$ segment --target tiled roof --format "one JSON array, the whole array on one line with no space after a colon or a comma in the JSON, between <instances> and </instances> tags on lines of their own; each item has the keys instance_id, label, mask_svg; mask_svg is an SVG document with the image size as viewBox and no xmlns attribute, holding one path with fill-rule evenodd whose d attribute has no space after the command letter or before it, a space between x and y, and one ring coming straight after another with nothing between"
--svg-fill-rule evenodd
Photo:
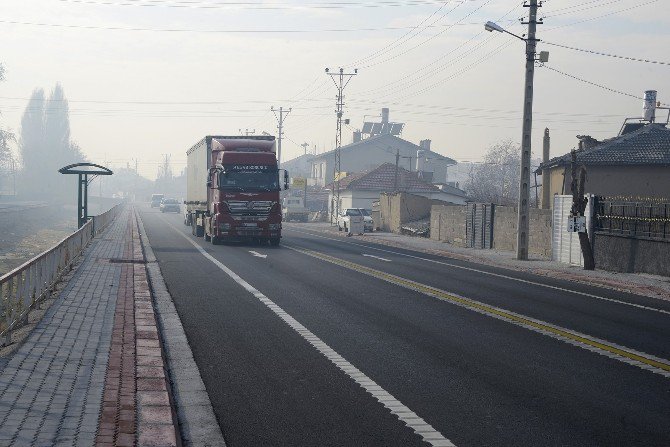
<instances>
[{"instance_id":1,"label":"tiled roof","mask_svg":"<svg viewBox=\"0 0 670 447\"><path fill-rule=\"evenodd\" d=\"M340 189L384 191L393 191L395 186L395 178L396 168L394 164L386 163L368 172L352 174L340 180ZM416 172L411 172L399 166L398 171L398 181L397 185L399 190L411 192L439 192L440 190L435 186L420 179ZM332 184L327 187L332 189Z\"/></svg>"},{"instance_id":2,"label":"tiled roof","mask_svg":"<svg viewBox=\"0 0 670 447\"><path fill-rule=\"evenodd\" d=\"M577 162L586 165L670 165L670 129L658 124L649 124L638 130L607 140L587 149L577 151ZM569 153L562 156L551 159L546 164L540 165L539 172L542 168L568 165L572 161Z\"/></svg>"}]
</instances>

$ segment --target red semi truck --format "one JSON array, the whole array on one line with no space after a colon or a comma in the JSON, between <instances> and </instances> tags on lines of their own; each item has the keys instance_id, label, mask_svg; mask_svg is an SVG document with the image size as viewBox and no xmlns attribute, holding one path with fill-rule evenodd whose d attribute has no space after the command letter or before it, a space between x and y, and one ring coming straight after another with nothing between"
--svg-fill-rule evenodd
<instances>
[{"instance_id":1,"label":"red semi truck","mask_svg":"<svg viewBox=\"0 0 670 447\"><path fill-rule=\"evenodd\" d=\"M214 244L226 241L253 240L278 245L281 237L282 213L279 195L281 188L288 189L288 173L284 171L281 183L275 152L275 136L206 136L187 151L187 193L184 223L191 226L193 235L204 238Z\"/></svg>"}]
</instances>

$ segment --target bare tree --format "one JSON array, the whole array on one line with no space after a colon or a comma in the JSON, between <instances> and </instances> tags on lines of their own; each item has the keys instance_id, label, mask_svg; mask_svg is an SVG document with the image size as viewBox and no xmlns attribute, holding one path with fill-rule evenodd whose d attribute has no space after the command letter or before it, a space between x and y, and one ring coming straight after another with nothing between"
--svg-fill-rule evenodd
<instances>
[{"instance_id":1,"label":"bare tree","mask_svg":"<svg viewBox=\"0 0 670 447\"><path fill-rule=\"evenodd\" d=\"M12 132L0 128L0 191L10 189L6 186L10 182L10 177L13 176L16 168L15 164L15 160L10 147L11 143L15 142L15 136ZM5 69L4 65L0 63L0 81L5 81Z\"/></svg>"},{"instance_id":2,"label":"bare tree","mask_svg":"<svg viewBox=\"0 0 670 447\"><path fill-rule=\"evenodd\" d=\"M465 189L469 197L476 201L493 203L501 205L514 205L518 202L520 154L520 145L510 140L505 140L495 144L488 149L483 162L472 167L465 185Z\"/></svg>"}]
</instances>

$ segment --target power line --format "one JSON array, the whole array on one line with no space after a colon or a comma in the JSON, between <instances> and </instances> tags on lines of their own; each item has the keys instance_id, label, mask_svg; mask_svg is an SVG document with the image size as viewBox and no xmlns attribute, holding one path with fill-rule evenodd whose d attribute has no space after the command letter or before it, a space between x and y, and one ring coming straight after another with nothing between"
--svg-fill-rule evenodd
<instances>
[{"instance_id":1,"label":"power line","mask_svg":"<svg viewBox=\"0 0 670 447\"><path fill-rule=\"evenodd\" d=\"M631 97L640 100L644 98L629 93L620 91L606 86L590 81L584 79L564 72L557 69L549 66L545 64L541 64L540 67L546 68L550 70L558 73L564 76L599 88L615 93L625 96Z\"/></svg>"},{"instance_id":2,"label":"power line","mask_svg":"<svg viewBox=\"0 0 670 447\"><path fill-rule=\"evenodd\" d=\"M471 11L455 23L449 25L444 29L414 46L384 60L368 64L362 68L367 68L388 62L406 54L425 44L443 34L448 31L454 26L460 23L467 18L485 6L489 4L492 0L486 0L486 1ZM454 7L452 11L455 9ZM481 26L481 22L479 25Z\"/></svg>"},{"instance_id":3,"label":"power line","mask_svg":"<svg viewBox=\"0 0 670 447\"><path fill-rule=\"evenodd\" d=\"M575 22L557 26L543 30L546 32L554 31L554 30L583 23L596 20L614 15L625 12L651 4L658 2L660 0L651 0L646 2L637 4L629 7L615 11L610 12L602 15L579 20Z\"/></svg>"},{"instance_id":4,"label":"power line","mask_svg":"<svg viewBox=\"0 0 670 447\"><path fill-rule=\"evenodd\" d=\"M576 51L593 54L615 58L633 61L640 62L665 65L670 65L670 63L666 62L638 58L625 56L616 55L597 51L578 48L555 43L544 41L541 43L548 45L559 47Z\"/></svg>"},{"instance_id":5,"label":"power line","mask_svg":"<svg viewBox=\"0 0 670 447\"><path fill-rule=\"evenodd\" d=\"M223 30L201 29L173 28L153 28L131 27L100 26L37 22L29 22L9 20L0 20L0 23L15 25L77 29L116 31L151 32L181 33L250 34L296 34L319 33L337 33L360 32L393 31L410 29L412 27L391 27L369 28L350 28L314 29L227 29ZM469 26L480 25L482 24L473 22L471 23L460 23L459 26ZM450 27L458 25L456 24L448 25L430 25L434 27Z\"/></svg>"},{"instance_id":6,"label":"power line","mask_svg":"<svg viewBox=\"0 0 670 447\"><path fill-rule=\"evenodd\" d=\"M169 8L190 9L236 9L259 10L293 10L318 9L374 8L400 7L415 6L417 7L438 4L433 0L402 0L371 2L358 2L354 1L346 2L333 2L298 4L283 3L267 4L252 2L229 2L221 3L219 2L211 3L196 1L175 1L171 2L151 1L142 2L134 1L109 1L79 0L58 0L59 2L103 6L159 7Z\"/></svg>"}]
</instances>

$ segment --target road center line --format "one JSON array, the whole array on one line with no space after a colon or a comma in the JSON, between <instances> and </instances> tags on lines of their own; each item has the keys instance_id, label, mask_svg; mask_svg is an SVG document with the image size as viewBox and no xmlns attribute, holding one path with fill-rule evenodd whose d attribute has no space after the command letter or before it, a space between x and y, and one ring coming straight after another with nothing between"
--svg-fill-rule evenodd
<instances>
[{"instance_id":1,"label":"road center line","mask_svg":"<svg viewBox=\"0 0 670 447\"><path fill-rule=\"evenodd\" d=\"M188 235L182 232L167 221L163 219L167 225L193 245L199 252L237 283L259 300L314 347L332 363L357 383L393 414L394 414L428 444L437 447L455 447L455 445L421 418L339 354L280 307L226 266L208 253Z\"/></svg>"},{"instance_id":2,"label":"road center line","mask_svg":"<svg viewBox=\"0 0 670 447\"><path fill-rule=\"evenodd\" d=\"M353 242L341 240L316 234L308 231L303 231L287 228L287 230L328 240L361 247L372 250L406 257L465 270L524 283L592 298L605 301L633 307L649 311L670 315L670 311L653 307L637 304L625 301L601 296L593 294L528 280L502 274L495 273L470 267L463 266L451 263L389 250Z\"/></svg>"},{"instance_id":3,"label":"road center line","mask_svg":"<svg viewBox=\"0 0 670 447\"><path fill-rule=\"evenodd\" d=\"M670 378L670 361L584 334L504 309L490 305L427 285L325 254L301 247L292 246L284 244L285 248L382 280L445 301L490 317L505 321L532 331L605 356L652 372Z\"/></svg>"}]
</instances>

